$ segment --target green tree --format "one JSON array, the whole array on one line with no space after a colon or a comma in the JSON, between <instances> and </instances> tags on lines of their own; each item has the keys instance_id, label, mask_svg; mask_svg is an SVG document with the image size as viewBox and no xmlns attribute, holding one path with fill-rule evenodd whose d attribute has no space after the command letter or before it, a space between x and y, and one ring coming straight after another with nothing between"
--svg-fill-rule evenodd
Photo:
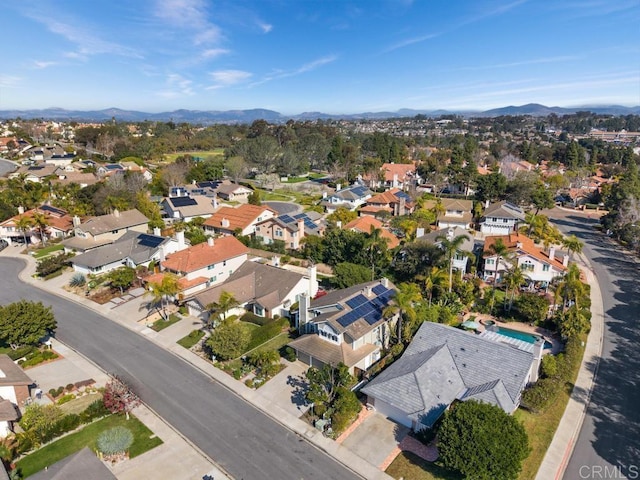
<instances>
[{"instance_id":1,"label":"green tree","mask_svg":"<svg viewBox=\"0 0 640 480\"><path fill-rule=\"evenodd\" d=\"M338 365L334 366L326 364L320 369L311 366L306 373L306 377L308 381L308 388L305 397L307 401L313 404L317 411L319 406L329 408L333 403L336 397L337 391L340 387L349 387L353 382L353 377L349 374L348 369L343 363L339 363Z\"/></svg>"},{"instance_id":2,"label":"green tree","mask_svg":"<svg viewBox=\"0 0 640 480\"><path fill-rule=\"evenodd\" d=\"M371 226L370 232L366 234L364 247L371 269L371 280L374 281L376 274L376 268L380 271L389 262L389 254L387 244L390 240L387 238L382 236L382 229Z\"/></svg>"},{"instance_id":3,"label":"green tree","mask_svg":"<svg viewBox=\"0 0 640 480\"><path fill-rule=\"evenodd\" d=\"M351 286L366 282L370 280L370 272L368 268L364 266L346 262L342 262L334 267L334 277L331 278L331 284L336 288L347 288Z\"/></svg>"},{"instance_id":4,"label":"green tree","mask_svg":"<svg viewBox=\"0 0 640 480\"><path fill-rule=\"evenodd\" d=\"M62 418L64 414L58 405L43 405L36 403L32 403L26 407L25 411L19 423L20 427L26 432L28 432L29 437L33 442L36 447L40 445L43 440L49 435L49 433Z\"/></svg>"},{"instance_id":5,"label":"green tree","mask_svg":"<svg viewBox=\"0 0 640 480\"><path fill-rule=\"evenodd\" d=\"M534 205L536 209L535 212L536 216L541 209L552 209L555 205L553 193L550 189L545 186L542 182L538 182L532 193L531 201Z\"/></svg>"},{"instance_id":6,"label":"green tree","mask_svg":"<svg viewBox=\"0 0 640 480\"><path fill-rule=\"evenodd\" d=\"M570 235L563 238L562 243L563 247L567 249L571 255L575 253L580 254L582 251L584 243L574 235Z\"/></svg>"},{"instance_id":7,"label":"green tree","mask_svg":"<svg viewBox=\"0 0 640 480\"><path fill-rule=\"evenodd\" d=\"M125 289L129 288L136 280L136 270L128 266L124 266L112 271L108 275L109 280L110 284L113 288L119 288L122 295Z\"/></svg>"},{"instance_id":8,"label":"green tree","mask_svg":"<svg viewBox=\"0 0 640 480\"><path fill-rule=\"evenodd\" d=\"M454 257L460 250L461 245L466 241L470 240L470 236L464 234L451 238L447 235L439 235L436 240L438 241L445 252L449 269L449 294L452 290L453 276L453 263Z\"/></svg>"},{"instance_id":9,"label":"green tree","mask_svg":"<svg viewBox=\"0 0 640 480\"><path fill-rule=\"evenodd\" d=\"M225 321L215 328L211 335L205 344L219 360L225 360L237 358L246 351L251 339L250 333L241 323L237 322Z\"/></svg>"},{"instance_id":10,"label":"green tree","mask_svg":"<svg viewBox=\"0 0 640 480\"><path fill-rule=\"evenodd\" d=\"M223 320L226 320L226 316L228 311L238 306L239 304L235 297L232 293L223 290L221 293L217 302L213 302L209 304L205 307L208 311L217 313L222 315Z\"/></svg>"},{"instance_id":11,"label":"green tree","mask_svg":"<svg viewBox=\"0 0 640 480\"><path fill-rule=\"evenodd\" d=\"M22 345L38 345L42 338L53 333L57 326L51 307L46 307L40 302L33 302L25 300L22 300L0 307L0 339L14 349Z\"/></svg>"},{"instance_id":12,"label":"green tree","mask_svg":"<svg viewBox=\"0 0 640 480\"><path fill-rule=\"evenodd\" d=\"M429 271L425 276L424 285L425 290L428 296L428 304L430 308L432 304L433 293L435 289L439 288L443 288L448 279L445 271L438 267L434 266Z\"/></svg>"},{"instance_id":13,"label":"green tree","mask_svg":"<svg viewBox=\"0 0 640 480\"><path fill-rule=\"evenodd\" d=\"M547 316L549 308L549 301L543 296L535 293L525 292L518 297L515 302L515 309L525 322L539 323L543 322Z\"/></svg>"},{"instance_id":14,"label":"green tree","mask_svg":"<svg viewBox=\"0 0 640 480\"><path fill-rule=\"evenodd\" d=\"M152 296L152 304L157 306L159 305L162 309L162 315L166 320L166 305L165 301L176 296L180 291L179 279L175 274L165 273L160 282L149 282L149 290L144 294Z\"/></svg>"},{"instance_id":15,"label":"green tree","mask_svg":"<svg viewBox=\"0 0 640 480\"><path fill-rule=\"evenodd\" d=\"M383 314L387 319L397 314L398 315L397 326L397 335L398 343L409 340L411 329L414 325L417 319L416 308L417 304L423 300L418 286L413 283L404 283L399 285L397 289L391 297L392 303L384 309ZM404 319L407 321L407 328L403 328Z\"/></svg>"},{"instance_id":16,"label":"green tree","mask_svg":"<svg viewBox=\"0 0 640 480\"><path fill-rule=\"evenodd\" d=\"M45 214L37 211L33 213L32 218L33 224L37 231L41 239L44 247L46 245L47 229L49 225L49 222Z\"/></svg>"},{"instance_id":17,"label":"green tree","mask_svg":"<svg viewBox=\"0 0 640 480\"><path fill-rule=\"evenodd\" d=\"M340 222L341 226L344 227L350 222L356 219L358 215L355 211L351 211L344 207L339 207L339 208L329 215L328 215L326 219L329 225L336 226Z\"/></svg>"},{"instance_id":18,"label":"green tree","mask_svg":"<svg viewBox=\"0 0 640 480\"><path fill-rule=\"evenodd\" d=\"M254 189L250 195L248 197L248 203L254 205L258 205L258 206L262 204L260 190L256 189Z\"/></svg>"},{"instance_id":19,"label":"green tree","mask_svg":"<svg viewBox=\"0 0 640 480\"><path fill-rule=\"evenodd\" d=\"M528 437L524 428L515 417L509 415L496 405L471 400L454 405L446 414L438 433L438 448L441 460L446 468L460 472L464 477L479 480L514 480L518 478L522 463L529 453Z\"/></svg>"},{"instance_id":20,"label":"green tree","mask_svg":"<svg viewBox=\"0 0 640 480\"><path fill-rule=\"evenodd\" d=\"M31 218L25 215L21 215L16 222L16 228L22 232L25 247L28 248L26 233L32 228L33 222Z\"/></svg>"},{"instance_id":21,"label":"green tree","mask_svg":"<svg viewBox=\"0 0 640 480\"><path fill-rule=\"evenodd\" d=\"M523 272L519 266L515 265L506 271L503 280L505 287L505 307L508 299L508 306L507 310L511 310L514 300L519 288L526 282L526 278Z\"/></svg>"}]
</instances>

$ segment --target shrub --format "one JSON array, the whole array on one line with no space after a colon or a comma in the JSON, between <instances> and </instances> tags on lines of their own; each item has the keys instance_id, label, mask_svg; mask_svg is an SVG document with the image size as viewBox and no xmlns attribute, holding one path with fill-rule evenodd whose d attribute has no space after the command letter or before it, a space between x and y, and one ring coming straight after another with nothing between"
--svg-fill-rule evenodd
<instances>
[{"instance_id":1,"label":"shrub","mask_svg":"<svg viewBox=\"0 0 640 480\"><path fill-rule=\"evenodd\" d=\"M68 394L63 396L55 402L59 405L61 405L70 401L76 398L76 395L74 394Z\"/></svg>"},{"instance_id":2,"label":"shrub","mask_svg":"<svg viewBox=\"0 0 640 480\"><path fill-rule=\"evenodd\" d=\"M242 370L238 368L233 370L232 375L236 380L240 380L240 379L242 376Z\"/></svg>"},{"instance_id":3,"label":"shrub","mask_svg":"<svg viewBox=\"0 0 640 480\"><path fill-rule=\"evenodd\" d=\"M100 418L106 416L110 413L108 409L104 406L103 400L96 400L87 407L84 411L80 413L80 418L83 423L88 423L92 421L97 418Z\"/></svg>"},{"instance_id":4,"label":"shrub","mask_svg":"<svg viewBox=\"0 0 640 480\"><path fill-rule=\"evenodd\" d=\"M70 260L74 255L73 253L63 253L63 254L52 256L47 257L39 261L36 268L36 271L40 277L49 278L50 275L60 274L59 273L62 269L68 265Z\"/></svg>"},{"instance_id":5,"label":"shrub","mask_svg":"<svg viewBox=\"0 0 640 480\"><path fill-rule=\"evenodd\" d=\"M67 384L65 388L68 392L69 391L73 390L75 386L74 385L73 383L69 383L71 384Z\"/></svg>"},{"instance_id":6,"label":"shrub","mask_svg":"<svg viewBox=\"0 0 640 480\"><path fill-rule=\"evenodd\" d=\"M98 437L96 444L99 451L106 455L113 455L126 452L133 442L133 433L128 429L121 426L117 426L105 431Z\"/></svg>"},{"instance_id":7,"label":"shrub","mask_svg":"<svg viewBox=\"0 0 640 480\"><path fill-rule=\"evenodd\" d=\"M345 430L358 414L362 406L357 398L356 394L347 388L343 387L338 387L336 394L336 399L333 405L334 411L332 415L332 428L337 432L341 432Z\"/></svg>"},{"instance_id":8,"label":"shrub","mask_svg":"<svg viewBox=\"0 0 640 480\"><path fill-rule=\"evenodd\" d=\"M69 284L70 287L81 287L85 285L86 283L86 279L83 273L77 272L71 277Z\"/></svg>"},{"instance_id":9,"label":"shrub","mask_svg":"<svg viewBox=\"0 0 640 480\"><path fill-rule=\"evenodd\" d=\"M554 402L560 393L563 385L563 382L556 378L543 378L530 387L525 390L522 395L522 404L524 408L536 413L544 411L547 408Z\"/></svg>"},{"instance_id":10,"label":"shrub","mask_svg":"<svg viewBox=\"0 0 640 480\"><path fill-rule=\"evenodd\" d=\"M558 374L558 363L561 363L565 360L562 357L559 362L555 355L544 355L542 359L541 366L541 372L543 377L551 378L555 378Z\"/></svg>"},{"instance_id":11,"label":"shrub","mask_svg":"<svg viewBox=\"0 0 640 480\"><path fill-rule=\"evenodd\" d=\"M10 350L7 354L11 359L15 361L23 357L25 357L32 353L35 349L33 346L22 346L24 347L20 347L15 350Z\"/></svg>"},{"instance_id":12,"label":"shrub","mask_svg":"<svg viewBox=\"0 0 640 480\"><path fill-rule=\"evenodd\" d=\"M288 326L288 321L285 317L277 320L273 320L270 322L251 332L251 340L246 351L251 350L261 345L281 333L283 329Z\"/></svg>"},{"instance_id":13,"label":"shrub","mask_svg":"<svg viewBox=\"0 0 640 480\"><path fill-rule=\"evenodd\" d=\"M291 347L287 346L284 351L284 358L289 361L291 362L295 362L297 358L295 350Z\"/></svg>"},{"instance_id":14,"label":"shrub","mask_svg":"<svg viewBox=\"0 0 640 480\"><path fill-rule=\"evenodd\" d=\"M246 379L244 383L245 383L246 386L250 388L254 388L254 380L252 379Z\"/></svg>"},{"instance_id":15,"label":"shrub","mask_svg":"<svg viewBox=\"0 0 640 480\"><path fill-rule=\"evenodd\" d=\"M63 392L64 391L64 387L60 386L55 390L55 395L53 396L57 397L60 396Z\"/></svg>"},{"instance_id":16,"label":"shrub","mask_svg":"<svg viewBox=\"0 0 640 480\"><path fill-rule=\"evenodd\" d=\"M251 312L246 312L240 319L241 321L255 324L259 326L262 326L272 321L272 319L258 316Z\"/></svg>"}]
</instances>

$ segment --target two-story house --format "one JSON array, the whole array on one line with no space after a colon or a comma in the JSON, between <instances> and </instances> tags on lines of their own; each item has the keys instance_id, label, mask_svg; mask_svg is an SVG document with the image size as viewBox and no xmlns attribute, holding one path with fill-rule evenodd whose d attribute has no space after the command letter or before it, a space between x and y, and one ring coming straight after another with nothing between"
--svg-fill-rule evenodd
<instances>
[{"instance_id":1,"label":"two-story house","mask_svg":"<svg viewBox=\"0 0 640 480\"><path fill-rule=\"evenodd\" d=\"M473 204L472 200L442 198L443 213L438 216L437 223L438 229L453 228L458 227L464 229L470 228L473 216L472 214Z\"/></svg>"},{"instance_id":2,"label":"two-story house","mask_svg":"<svg viewBox=\"0 0 640 480\"><path fill-rule=\"evenodd\" d=\"M453 255L453 269L462 272L467 272L468 266L470 262L470 258L475 258L473 256L474 246L473 235L463 228L457 227L450 227L446 229L432 231L426 234L423 228L418 228L416 232L416 241L422 241L431 243L438 246L442 246L443 237L450 241L460 236L467 236L460 246L458 251Z\"/></svg>"},{"instance_id":3,"label":"two-story house","mask_svg":"<svg viewBox=\"0 0 640 480\"><path fill-rule=\"evenodd\" d=\"M486 237L483 250L483 273L485 280L492 278L499 281L507 270L515 264L519 266L525 276L530 282L537 283L544 287L550 283L554 278L565 275L570 257L566 252L559 255L553 245L546 251L539 249L531 239L520 233L515 232L507 235ZM490 247L500 239L508 249L508 255L499 258Z\"/></svg>"},{"instance_id":4,"label":"two-story house","mask_svg":"<svg viewBox=\"0 0 640 480\"><path fill-rule=\"evenodd\" d=\"M480 222L480 231L485 234L492 235L507 235L512 232L517 231L519 226L525 220L525 213L521 208L511 203L502 201L489 205L486 209Z\"/></svg>"},{"instance_id":5,"label":"two-story house","mask_svg":"<svg viewBox=\"0 0 640 480\"><path fill-rule=\"evenodd\" d=\"M213 235L214 234L233 235L237 231L243 236L255 234L256 229L256 225L275 216L277 212L266 206L261 206L249 204L242 204L237 207L221 207L209 218L204 222L203 227L205 233Z\"/></svg>"},{"instance_id":6,"label":"two-story house","mask_svg":"<svg viewBox=\"0 0 640 480\"><path fill-rule=\"evenodd\" d=\"M161 205L165 218L171 221L179 221L188 222L197 217L208 219L215 213L218 208L216 198L208 197L204 195L188 195L185 189L175 189L170 196L162 200Z\"/></svg>"},{"instance_id":7,"label":"two-story house","mask_svg":"<svg viewBox=\"0 0 640 480\"><path fill-rule=\"evenodd\" d=\"M247 198L252 194L252 190L242 185L235 184L231 183L223 182L218 186L216 190L217 196L224 200L229 201L234 201L245 202L249 199Z\"/></svg>"},{"instance_id":8,"label":"two-story house","mask_svg":"<svg viewBox=\"0 0 640 480\"><path fill-rule=\"evenodd\" d=\"M405 215L411 214L414 209L414 205L408 194L397 188L394 188L380 194L373 196L366 201L366 205L359 209L359 214L362 216L366 215L375 216L383 210L394 216Z\"/></svg>"},{"instance_id":9,"label":"two-story house","mask_svg":"<svg viewBox=\"0 0 640 480\"><path fill-rule=\"evenodd\" d=\"M345 208L349 210L354 210L363 205L371 198L373 194L369 188L359 184L355 184L349 187L341 188L341 184L337 184L335 193L324 198L321 204L325 209L327 213L332 213L336 210L341 207Z\"/></svg>"},{"instance_id":10,"label":"two-story house","mask_svg":"<svg viewBox=\"0 0 640 480\"><path fill-rule=\"evenodd\" d=\"M2 354L0 357L0 438L4 438L13 431L13 423L20 419L19 407L25 405L25 401L30 397L30 388L34 383L25 372L6 355Z\"/></svg>"},{"instance_id":11,"label":"two-story house","mask_svg":"<svg viewBox=\"0 0 640 480\"><path fill-rule=\"evenodd\" d=\"M26 237L27 243L36 243L41 241L39 228L33 224L29 229L24 232L18 228L18 223L22 217L33 218L34 214L43 214L47 223L44 233L47 239L56 238L56 239L68 237L73 231L73 217L63 210L49 205L43 205L28 211L24 211L23 207L18 207L19 215L10 218L0 223L0 239L4 240L10 245L14 243L24 243Z\"/></svg>"},{"instance_id":12,"label":"two-story house","mask_svg":"<svg viewBox=\"0 0 640 480\"><path fill-rule=\"evenodd\" d=\"M248 248L233 236L225 236L218 238L208 237L208 241L171 254L161 264L163 270L176 275L180 278L183 299L199 291L211 286L217 285L225 281L247 260ZM154 282L161 281L161 278L148 278L147 282Z\"/></svg>"},{"instance_id":13,"label":"two-story house","mask_svg":"<svg viewBox=\"0 0 640 480\"><path fill-rule=\"evenodd\" d=\"M397 314L390 318L384 317L383 312L393 301L395 287L385 278L378 281L367 282L344 289L334 291L313 300L307 295L300 295L299 311L296 323L303 335L289 344L296 352L298 359L311 366L321 368L325 365L346 364L350 373L359 377L381 357L381 351L388 346L391 333L397 320Z\"/></svg>"},{"instance_id":14,"label":"two-story house","mask_svg":"<svg viewBox=\"0 0 640 480\"><path fill-rule=\"evenodd\" d=\"M373 231L380 230L380 235L385 241L388 248L392 249L398 246L400 242L398 238L386 228L384 226L380 220L370 216L363 216L357 218L343 226L344 229L369 234Z\"/></svg>"},{"instance_id":15,"label":"two-story house","mask_svg":"<svg viewBox=\"0 0 640 480\"><path fill-rule=\"evenodd\" d=\"M313 212L292 215L284 215L277 217L270 218L257 224L255 228L255 237L266 244L270 244L277 240L285 242L285 248L296 250L300 248L302 239L308 235L314 235L318 236L322 235L324 230L322 225L312 216Z\"/></svg>"},{"instance_id":16,"label":"two-story house","mask_svg":"<svg viewBox=\"0 0 640 480\"><path fill-rule=\"evenodd\" d=\"M104 245L112 243L123 235L129 231L135 231L141 233L147 232L149 219L136 209L129 210L121 212L116 208L112 213L105 215L90 218L82 223L77 215L73 217L74 231L75 236L64 240L62 243L67 251L78 251L83 252Z\"/></svg>"},{"instance_id":17,"label":"two-story house","mask_svg":"<svg viewBox=\"0 0 640 480\"><path fill-rule=\"evenodd\" d=\"M247 261L241 266L223 283L199 292L191 299L187 303L191 315L197 316L207 321L209 315L207 306L218 302L223 292L231 293L239 305L227 314L240 314L249 311L261 317L272 318L276 315L289 317L290 307L300 300L300 295L305 294L312 298L318 293L318 285L315 265L309 268L306 275L274 266L251 261Z\"/></svg>"}]
</instances>

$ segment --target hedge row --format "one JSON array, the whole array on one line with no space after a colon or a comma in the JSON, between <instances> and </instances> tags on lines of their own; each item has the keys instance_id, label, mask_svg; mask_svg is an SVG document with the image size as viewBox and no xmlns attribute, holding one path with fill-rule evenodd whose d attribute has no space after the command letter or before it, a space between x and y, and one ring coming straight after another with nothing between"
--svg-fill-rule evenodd
<instances>
[{"instance_id":1,"label":"hedge row","mask_svg":"<svg viewBox=\"0 0 640 480\"><path fill-rule=\"evenodd\" d=\"M251 338L247 351L250 351L266 342L281 333L283 329L287 328L289 324L287 318L281 318L276 320L272 320L264 325L252 331Z\"/></svg>"}]
</instances>

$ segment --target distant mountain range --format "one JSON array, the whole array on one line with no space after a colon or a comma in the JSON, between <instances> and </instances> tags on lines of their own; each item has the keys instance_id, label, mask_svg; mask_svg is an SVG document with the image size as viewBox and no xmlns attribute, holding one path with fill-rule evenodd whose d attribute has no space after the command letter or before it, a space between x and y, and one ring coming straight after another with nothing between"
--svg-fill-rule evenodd
<instances>
[{"instance_id":1,"label":"distant mountain range","mask_svg":"<svg viewBox=\"0 0 640 480\"><path fill-rule=\"evenodd\" d=\"M113 119L127 122L154 121L172 121L178 123L210 124L217 123L249 123L261 119L274 123L284 122L291 120L342 119L346 120L395 118L402 117L414 117L418 115L435 118L445 115L461 115L467 117L494 117L506 115L516 116L520 115L539 116L572 114L581 111L588 111L599 114L619 115L640 114L640 106L628 107L615 105L603 106L585 106L569 108L561 107L550 107L533 103L520 106L510 106L483 111L418 110L404 108L394 112L369 112L353 114L328 114L320 112L309 112L288 116L272 110L264 109L233 110L223 111L176 110L170 112L152 113L114 108L92 111L67 110L60 108L52 108L37 110L0 110L0 119L11 119L15 118L72 121L92 121L101 122Z\"/></svg>"}]
</instances>

